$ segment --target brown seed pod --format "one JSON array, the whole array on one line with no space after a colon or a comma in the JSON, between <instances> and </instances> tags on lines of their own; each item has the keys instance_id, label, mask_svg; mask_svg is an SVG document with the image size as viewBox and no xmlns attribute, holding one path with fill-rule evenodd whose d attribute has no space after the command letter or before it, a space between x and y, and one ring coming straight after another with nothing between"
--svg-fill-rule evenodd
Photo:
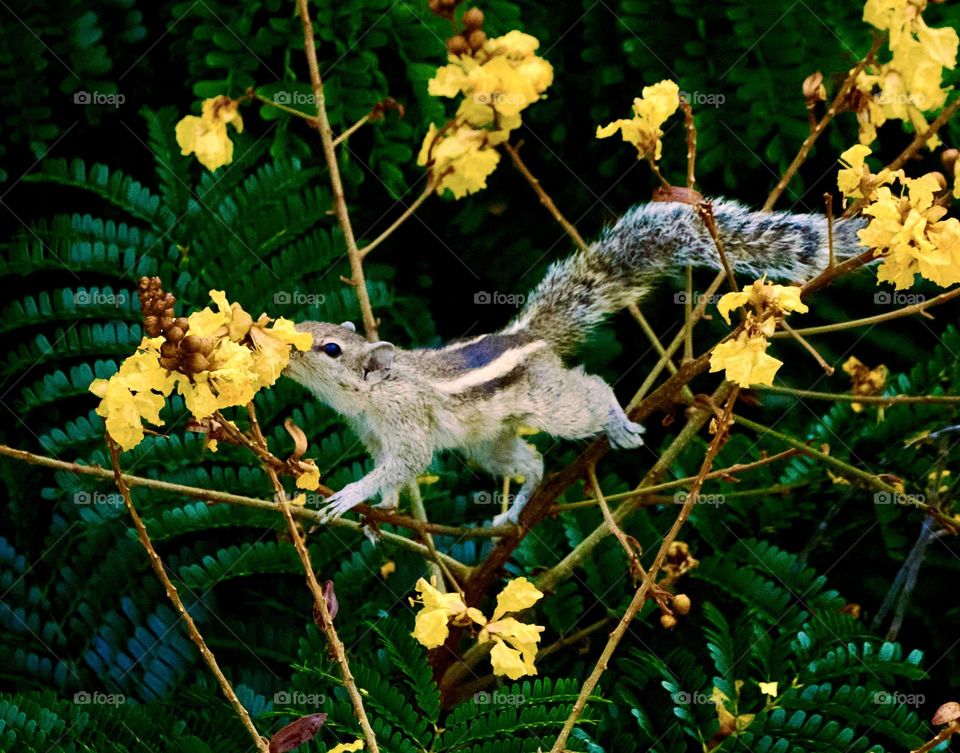
<instances>
[{"instance_id":1,"label":"brown seed pod","mask_svg":"<svg viewBox=\"0 0 960 753\"><path fill-rule=\"evenodd\" d=\"M674 596L673 599L673 608L675 612L681 615L685 615L689 613L691 606L691 601L688 595L680 593Z\"/></svg>"},{"instance_id":2,"label":"brown seed pod","mask_svg":"<svg viewBox=\"0 0 960 753\"><path fill-rule=\"evenodd\" d=\"M470 47L466 39L461 35L457 35L447 39L447 49L449 54L459 56L469 54L470 50Z\"/></svg>"},{"instance_id":3,"label":"brown seed pod","mask_svg":"<svg viewBox=\"0 0 960 753\"><path fill-rule=\"evenodd\" d=\"M187 334L179 343L179 348L180 352L188 354L195 353L202 353L204 346L204 338L194 335Z\"/></svg>"},{"instance_id":4,"label":"brown seed pod","mask_svg":"<svg viewBox=\"0 0 960 753\"><path fill-rule=\"evenodd\" d=\"M160 325L161 329L165 332L170 329L174 326L174 318L169 316L163 316L160 320Z\"/></svg>"},{"instance_id":5,"label":"brown seed pod","mask_svg":"<svg viewBox=\"0 0 960 753\"><path fill-rule=\"evenodd\" d=\"M169 358L161 357L159 360L160 365L165 368L169 370L178 370L180 364L179 359L175 358Z\"/></svg>"},{"instance_id":6,"label":"brown seed pod","mask_svg":"<svg viewBox=\"0 0 960 753\"><path fill-rule=\"evenodd\" d=\"M189 327L189 320L185 317L175 317L174 325L186 332Z\"/></svg>"},{"instance_id":7,"label":"brown seed pod","mask_svg":"<svg viewBox=\"0 0 960 753\"><path fill-rule=\"evenodd\" d=\"M144 317L144 328L147 335L151 337L158 337L161 333L160 324L159 319L155 316L149 315Z\"/></svg>"},{"instance_id":8,"label":"brown seed pod","mask_svg":"<svg viewBox=\"0 0 960 753\"><path fill-rule=\"evenodd\" d=\"M204 356L199 353L192 353L185 356L181 359L183 370L187 373L193 374L208 370L210 365L208 360Z\"/></svg>"},{"instance_id":9,"label":"brown seed pod","mask_svg":"<svg viewBox=\"0 0 960 753\"><path fill-rule=\"evenodd\" d=\"M186 333L178 327L174 326L164 332L164 334L167 340L173 343L179 343L184 337Z\"/></svg>"},{"instance_id":10,"label":"brown seed pod","mask_svg":"<svg viewBox=\"0 0 960 753\"><path fill-rule=\"evenodd\" d=\"M484 17L483 12L478 8L471 8L465 12L462 18L462 23L465 29L470 30L479 29L483 26Z\"/></svg>"},{"instance_id":11,"label":"brown seed pod","mask_svg":"<svg viewBox=\"0 0 960 753\"><path fill-rule=\"evenodd\" d=\"M467 43L473 51L478 51L483 47L487 39L486 33L481 29L473 29L467 36Z\"/></svg>"},{"instance_id":12,"label":"brown seed pod","mask_svg":"<svg viewBox=\"0 0 960 753\"><path fill-rule=\"evenodd\" d=\"M176 344L165 340L160 347L160 353L162 358L176 359L179 357L178 348Z\"/></svg>"},{"instance_id":13,"label":"brown seed pod","mask_svg":"<svg viewBox=\"0 0 960 753\"><path fill-rule=\"evenodd\" d=\"M660 622L663 628L668 629L673 629L679 623L673 615L664 613L660 616Z\"/></svg>"},{"instance_id":14,"label":"brown seed pod","mask_svg":"<svg viewBox=\"0 0 960 753\"><path fill-rule=\"evenodd\" d=\"M170 306L164 309L163 314L166 317L175 318L174 306Z\"/></svg>"}]
</instances>

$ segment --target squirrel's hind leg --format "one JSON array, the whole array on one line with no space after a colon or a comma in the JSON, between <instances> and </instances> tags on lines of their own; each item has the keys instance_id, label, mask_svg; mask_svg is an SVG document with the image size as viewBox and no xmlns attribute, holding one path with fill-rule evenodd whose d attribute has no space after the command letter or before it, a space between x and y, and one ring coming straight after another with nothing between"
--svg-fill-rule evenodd
<instances>
[{"instance_id":1,"label":"squirrel's hind leg","mask_svg":"<svg viewBox=\"0 0 960 753\"><path fill-rule=\"evenodd\" d=\"M518 523L520 514L543 477L544 467L542 456L536 449L525 441L512 428L484 447L480 452L472 453L474 459L493 475L510 477L522 475L525 480L507 510L493 518L493 526L502 525L509 522Z\"/></svg>"}]
</instances>

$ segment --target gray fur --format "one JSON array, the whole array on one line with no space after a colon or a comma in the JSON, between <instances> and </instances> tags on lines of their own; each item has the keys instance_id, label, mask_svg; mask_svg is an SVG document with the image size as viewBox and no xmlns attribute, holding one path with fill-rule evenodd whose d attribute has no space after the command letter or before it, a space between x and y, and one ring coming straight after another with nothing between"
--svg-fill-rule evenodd
<instances>
[{"instance_id":1,"label":"gray fur","mask_svg":"<svg viewBox=\"0 0 960 753\"><path fill-rule=\"evenodd\" d=\"M314 352L292 354L286 373L347 419L375 460L375 470L329 497L323 511L333 518L379 493L382 506L396 506L400 489L425 471L437 450L460 450L493 475L525 477L509 511L494 518L494 523L515 522L545 472L540 454L517 435L523 424L560 438L579 439L605 433L613 447L630 448L642 446L642 427L628 419L607 383L579 367L567 368L561 359L606 315L641 299L657 278L688 263L719 268L716 248L692 205L657 202L633 208L587 250L552 266L515 321L502 331L438 349L401 350L388 343L368 343L350 326L304 321L297 329L314 334ZM713 206L718 228L733 266L750 275L802 281L824 267L828 256L825 219L821 216L754 212L732 202L716 201ZM835 249L839 258L855 252L857 220L835 223ZM343 353L333 358L320 349L333 341Z\"/></svg>"}]
</instances>

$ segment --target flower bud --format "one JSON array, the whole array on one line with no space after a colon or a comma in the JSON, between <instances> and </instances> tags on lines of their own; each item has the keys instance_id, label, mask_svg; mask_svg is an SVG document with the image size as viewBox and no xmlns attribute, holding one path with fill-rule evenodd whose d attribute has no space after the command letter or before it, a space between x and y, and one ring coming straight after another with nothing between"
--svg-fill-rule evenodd
<instances>
[{"instance_id":1,"label":"flower bud","mask_svg":"<svg viewBox=\"0 0 960 753\"><path fill-rule=\"evenodd\" d=\"M164 316L160 318L160 328L165 332L174 326L174 318L169 316Z\"/></svg>"},{"instance_id":2,"label":"flower bud","mask_svg":"<svg viewBox=\"0 0 960 753\"><path fill-rule=\"evenodd\" d=\"M457 35L447 39L447 49L449 54L459 56L469 54L470 50L470 47L466 39L461 35Z\"/></svg>"},{"instance_id":3,"label":"flower bud","mask_svg":"<svg viewBox=\"0 0 960 753\"><path fill-rule=\"evenodd\" d=\"M487 39L486 33L481 29L474 29L468 33L466 41L471 49L475 52L481 49L484 45Z\"/></svg>"},{"instance_id":4,"label":"flower bud","mask_svg":"<svg viewBox=\"0 0 960 753\"><path fill-rule=\"evenodd\" d=\"M812 102L821 101L826 99L826 91L823 82L823 75L820 71L816 71L805 78L802 85L802 91L805 98L808 102Z\"/></svg>"},{"instance_id":5,"label":"flower bud","mask_svg":"<svg viewBox=\"0 0 960 753\"><path fill-rule=\"evenodd\" d=\"M178 370L179 366L179 359L175 358L170 358L160 357L159 362L162 367L171 370Z\"/></svg>"},{"instance_id":6,"label":"flower bud","mask_svg":"<svg viewBox=\"0 0 960 753\"><path fill-rule=\"evenodd\" d=\"M178 349L176 344L165 340L160 347L160 351L161 357L171 359L178 359Z\"/></svg>"},{"instance_id":7,"label":"flower bud","mask_svg":"<svg viewBox=\"0 0 960 753\"><path fill-rule=\"evenodd\" d=\"M198 336L188 334L180 341L179 346L180 351L187 354L200 353L204 355L212 349L212 343L208 342L210 338L202 338Z\"/></svg>"},{"instance_id":8,"label":"flower bud","mask_svg":"<svg viewBox=\"0 0 960 753\"><path fill-rule=\"evenodd\" d=\"M179 343L184 338L185 334L183 330L175 326L165 330L164 334L167 340L173 343Z\"/></svg>"},{"instance_id":9,"label":"flower bud","mask_svg":"<svg viewBox=\"0 0 960 753\"><path fill-rule=\"evenodd\" d=\"M157 316L149 315L144 317L144 330L149 337L158 337L161 333L160 322Z\"/></svg>"},{"instance_id":10,"label":"flower bud","mask_svg":"<svg viewBox=\"0 0 960 753\"><path fill-rule=\"evenodd\" d=\"M943 165L948 172L953 172L958 158L960 155L960 150L954 148L943 150L941 156L941 160Z\"/></svg>"},{"instance_id":11,"label":"flower bud","mask_svg":"<svg viewBox=\"0 0 960 753\"><path fill-rule=\"evenodd\" d=\"M483 12L478 8L471 8L465 12L462 18L462 23L465 29L470 30L479 29L483 26L484 17Z\"/></svg>"},{"instance_id":12,"label":"flower bud","mask_svg":"<svg viewBox=\"0 0 960 753\"><path fill-rule=\"evenodd\" d=\"M185 373L193 374L208 370L210 366L209 362L201 353L192 353L183 357L181 362Z\"/></svg>"},{"instance_id":13,"label":"flower bud","mask_svg":"<svg viewBox=\"0 0 960 753\"><path fill-rule=\"evenodd\" d=\"M661 614L660 621L662 627L666 629L673 629L679 623L673 615L664 613L665 614Z\"/></svg>"},{"instance_id":14,"label":"flower bud","mask_svg":"<svg viewBox=\"0 0 960 753\"><path fill-rule=\"evenodd\" d=\"M691 601L688 595L680 593L674 596L673 599L673 607L676 612L681 615L685 615L688 614L691 607Z\"/></svg>"}]
</instances>

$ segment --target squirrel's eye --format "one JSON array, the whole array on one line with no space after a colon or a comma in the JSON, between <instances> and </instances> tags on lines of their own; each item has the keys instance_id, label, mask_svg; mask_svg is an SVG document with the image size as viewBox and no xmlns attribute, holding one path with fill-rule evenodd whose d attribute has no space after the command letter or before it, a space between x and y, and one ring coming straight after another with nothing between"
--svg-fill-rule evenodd
<instances>
[{"instance_id":1,"label":"squirrel's eye","mask_svg":"<svg viewBox=\"0 0 960 753\"><path fill-rule=\"evenodd\" d=\"M331 358L335 358L339 357L342 353L342 349L338 344L334 342L330 342L325 344L321 347L322 351Z\"/></svg>"}]
</instances>

